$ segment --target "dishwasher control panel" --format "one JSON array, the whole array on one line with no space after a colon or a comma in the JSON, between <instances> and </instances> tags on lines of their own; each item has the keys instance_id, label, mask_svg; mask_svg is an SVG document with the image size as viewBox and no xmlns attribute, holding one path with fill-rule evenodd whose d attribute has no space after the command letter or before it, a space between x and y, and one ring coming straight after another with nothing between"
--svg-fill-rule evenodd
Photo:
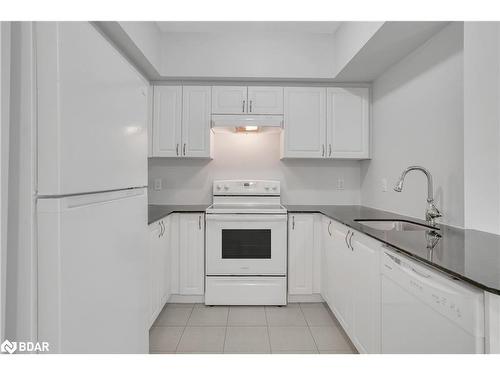
<instances>
[{"instance_id":1,"label":"dishwasher control panel","mask_svg":"<svg viewBox=\"0 0 500 375\"><path fill-rule=\"evenodd\" d=\"M395 252L385 250L382 255L381 259L381 272L383 276L390 279L415 297L419 299L430 307L452 320L463 328L469 331L471 322L478 322L476 329L484 330L484 297L482 291L466 284L452 279L444 274L424 266L402 255Z\"/></svg>"}]
</instances>

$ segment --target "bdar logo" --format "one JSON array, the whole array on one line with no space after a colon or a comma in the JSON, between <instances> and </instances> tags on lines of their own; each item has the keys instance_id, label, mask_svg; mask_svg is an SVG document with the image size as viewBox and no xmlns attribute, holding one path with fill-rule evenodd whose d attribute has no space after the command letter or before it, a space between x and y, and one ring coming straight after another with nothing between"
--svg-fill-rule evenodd
<instances>
[{"instance_id":1,"label":"bdar logo","mask_svg":"<svg viewBox=\"0 0 500 375\"><path fill-rule=\"evenodd\" d=\"M17 349L17 343L15 342L10 342L9 340L5 340L0 346L0 351L4 353L6 353L13 354Z\"/></svg>"}]
</instances>

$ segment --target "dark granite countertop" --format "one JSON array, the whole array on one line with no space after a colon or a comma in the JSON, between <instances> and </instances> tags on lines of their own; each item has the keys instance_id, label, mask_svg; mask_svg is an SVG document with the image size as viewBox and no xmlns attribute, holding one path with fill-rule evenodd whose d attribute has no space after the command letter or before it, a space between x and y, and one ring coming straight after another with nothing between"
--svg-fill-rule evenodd
<instances>
[{"instance_id":1,"label":"dark granite countertop","mask_svg":"<svg viewBox=\"0 0 500 375\"><path fill-rule=\"evenodd\" d=\"M150 224L165 217L171 213L180 212L194 213L195 212L204 212L210 204L203 205L199 204L197 205L148 205L148 224Z\"/></svg>"},{"instance_id":2,"label":"dark granite countertop","mask_svg":"<svg viewBox=\"0 0 500 375\"><path fill-rule=\"evenodd\" d=\"M489 292L500 295L500 236L495 234L473 230L468 230L442 225L438 232L442 236L431 250L429 241L433 236L427 231L386 231L373 229L356 222L355 219L379 219L386 220L393 219L413 221L425 225L425 221L404 216L389 212L361 206L317 205L284 205L290 213L311 212L321 213L354 229L380 241L388 245L393 249L409 256L418 261L429 265L449 275L465 281Z\"/></svg>"}]
</instances>

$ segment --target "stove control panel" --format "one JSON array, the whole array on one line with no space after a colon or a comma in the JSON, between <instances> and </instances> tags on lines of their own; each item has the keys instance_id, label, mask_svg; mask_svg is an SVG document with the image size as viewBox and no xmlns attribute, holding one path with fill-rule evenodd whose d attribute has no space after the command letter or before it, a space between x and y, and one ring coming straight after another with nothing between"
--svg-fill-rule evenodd
<instances>
[{"instance_id":1,"label":"stove control panel","mask_svg":"<svg viewBox=\"0 0 500 375\"><path fill-rule=\"evenodd\" d=\"M280 181L268 180L218 180L213 182L213 195L236 195L240 196L251 195L264 195L280 196Z\"/></svg>"}]
</instances>

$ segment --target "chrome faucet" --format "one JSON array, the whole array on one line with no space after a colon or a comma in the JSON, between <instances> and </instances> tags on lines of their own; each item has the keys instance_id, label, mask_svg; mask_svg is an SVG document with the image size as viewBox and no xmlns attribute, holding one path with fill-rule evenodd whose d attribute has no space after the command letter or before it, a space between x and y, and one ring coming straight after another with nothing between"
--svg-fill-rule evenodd
<instances>
[{"instance_id":1,"label":"chrome faucet","mask_svg":"<svg viewBox=\"0 0 500 375\"><path fill-rule=\"evenodd\" d=\"M414 170L418 170L422 172L426 175L428 184L428 191L427 200L428 206L425 213L425 218L429 225L436 226L435 219L443 216L434 203L433 190L433 184L432 177L430 173L426 168L419 166L410 166L403 171L399 180L394 188L395 192L401 192L403 188L404 179L409 172Z\"/></svg>"}]
</instances>

